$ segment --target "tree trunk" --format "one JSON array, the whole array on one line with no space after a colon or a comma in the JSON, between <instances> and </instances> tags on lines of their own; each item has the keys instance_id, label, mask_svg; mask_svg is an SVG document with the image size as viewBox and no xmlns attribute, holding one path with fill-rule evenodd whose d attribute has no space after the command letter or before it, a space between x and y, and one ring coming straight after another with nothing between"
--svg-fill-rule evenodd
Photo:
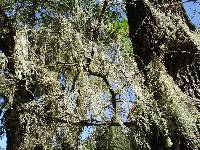
<instances>
[{"instance_id":1,"label":"tree trunk","mask_svg":"<svg viewBox=\"0 0 200 150\"><path fill-rule=\"evenodd\" d=\"M26 90L24 85L23 87L24 82L23 79L22 81L18 81L16 84L17 90L14 91L14 94L12 106L9 107L6 111L4 115L5 119L5 124L7 139L7 150L18 150L20 147L22 140L23 142L24 127L20 122L20 116L19 107L22 103L24 99L29 99L27 100L33 99L33 96L27 91ZM0 50L4 53L8 60L7 64L7 68L9 73L6 78L9 79L13 80L15 77L15 64L14 53L15 41L14 36L16 35L15 31L10 22L8 17L5 14L5 13L0 5L0 18L2 18L0 23L2 30L3 31L0 31L1 38L0 39ZM4 96L6 103L10 102L8 97Z\"/></svg>"},{"instance_id":2,"label":"tree trunk","mask_svg":"<svg viewBox=\"0 0 200 150\"><path fill-rule=\"evenodd\" d=\"M151 111L161 118L165 120L167 128L167 133L164 133L165 129L159 128L160 124L155 123L154 118L147 113L148 118L143 114L139 114L148 119L149 133L142 133L144 137L143 142L141 145L135 140L133 146L134 149L144 149L145 142L148 143L145 149L185 149L183 150L192 149L200 149L200 143L199 134L200 130L199 125L200 97L200 65L199 57L200 51L198 34L195 30L194 25L190 23L180 0L126 0L126 6L129 26L130 36L134 48L133 53L134 56L138 65L138 69L142 72L145 82L143 83L147 88L147 90L152 92L153 94L149 103L155 103L159 105L160 112L154 112L155 108L150 107L150 111ZM185 123L180 122L181 114L185 113L184 110L187 111L188 115L195 118L194 128L190 130L190 133L187 131L187 119ZM175 94L183 92L177 99L180 99L181 95L186 95L185 102L180 102L179 106L184 108L179 108L180 113L178 116L175 104ZM168 95L168 97L164 99L163 95L167 94L166 90L172 90L176 89L174 94ZM161 77L165 76L171 84L171 89L167 89L167 79L165 82ZM131 115L138 119L138 110ZM135 125L134 130L140 130L141 126ZM139 104L135 106L140 110L143 109ZM159 116L158 113L171 116L172 117L163 116ZM193 134L193 139L190 139L190 134ZM135 134L140 134L137 131L134 131ZM196 112L192 113L191 108ZM166 147L167 141L169 145ZM171 98L172 96L172 100L168 101Z\"/></svg>"},{"instance_id":3,"label":"tree trunk","mask_svg":"<svg viewBox=\"0 0 200 150\"><path fill-rule=\"evenodd\" d=\"M10 109L6 110L5 114L5 118L6 122L5 123L7 139L7 150L18 150L20 146L22 141L23 141L23 137L24 129L23 130L21 123L20 125L19 113L16 109L15 107L11 108L8 108Z\"/></svg>"}]
</instances>

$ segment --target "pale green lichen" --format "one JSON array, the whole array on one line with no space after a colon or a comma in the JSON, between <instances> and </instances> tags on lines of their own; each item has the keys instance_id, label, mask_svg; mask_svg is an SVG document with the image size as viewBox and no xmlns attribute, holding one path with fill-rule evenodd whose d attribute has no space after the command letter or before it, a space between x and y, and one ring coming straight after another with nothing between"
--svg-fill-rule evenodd
<instances>
[{"instance_id":1,"label":"pale green lichen","mask_svg":"<svg viewBox=\"0 0 200 150\"><path fill-rule=\"evenodd\" d=\"M193 42L198 56L199 50L199 36L198 29L196 32L190 31L188 27L179 14L174 12L169 12L166 16L165 10L169 4L168 3L160 5L155 5L153 1L145 0L144 4L150 12L153 17L154 17L156 24L154 24L146 17L143 23L145 26L145 21L150 22L154 31L150 34L160 37L165 37L166 41L160 45L160 56L155 56L146 68L148 78L146 80L146 87L143 87L144 83L137 80L139 87L134 88L138 96L140 95L130 118L135 124L131 129L130 137L133 141L133 147L137 149L152 149L152 142L159 142L163 141L166 143L163 145L159 145L155 148L163 148L165 144L165 148L176 147L181 146L177 144L180 137L184 137L186 144L189 149L196 149L196 150L200 147L199 132L199 124L198 124L200 117L198 109L195 105L195 101L199 101L192 98L183 93L174 80L168 73L164 65L163 60L165 54L174 50L168 48L175 48L179 44L183 44ZM194 59L193 62L198 64L198 60ZM140 89L142 87L145 92ZM177 135L173 132L178 132ZM170 7L175 7L175 5ZM185 52L183 49L183 53Z\"/></svg>"},{"instance_id":2,"label":"pale green lichen","mask_svg":"<svg viewBox=\"0 0 200 150\"><path fill-rule=\"evenodd\" d=\"M139 100L136 106L136 111L132 115L132 119L137 125L135 126L142 129L133 128L131 134L132 138L136 136L138 138L134 138L135 146L141 148L150 149L151 147L147 140L150 133L151 136L151 132L155 132L152 127L154 126L158 130L159 134L158 133L158 138L165 137L166 139L166 146L171 147L174 142L171 138L175 138L173 134L174 126L178 127L180 131L184 136L187 140L189 145L192 149L198 149L200 142L198 139L198 127L196 123L200 118L199 113L195 106L189 105L192 103L192 99L182 92L165 70L165 66L157 60L155 60L148 66L149 70L149 82L148 86L150 90L149 94L153 96L147 97L143 100ZM176 118L176 120L172 121L172 118Z\"/></svg>"}]
</instances>

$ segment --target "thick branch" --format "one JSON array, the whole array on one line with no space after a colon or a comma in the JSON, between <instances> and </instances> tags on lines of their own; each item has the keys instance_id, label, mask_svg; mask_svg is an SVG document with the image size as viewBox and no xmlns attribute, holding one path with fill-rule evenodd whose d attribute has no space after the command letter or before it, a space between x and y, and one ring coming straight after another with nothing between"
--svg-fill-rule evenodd
<instances>
[{"instance_id":1,"label":"thick branch","mask_svg":"<svg viewBox=\"0 0 200 150\"><path fill-rule=\"evenodd\" d=\"M197 54L199 51L198 46L194 43L198 43L197 39L193 38L194 32L191 32L192 28L189 24L182 5L181 0L126 0L126 5L130 34L134 49L134 55L138 56L137 63L139 68L143 75L146 82L145 83L151 92L153 90L151 101L155 101L158 105L154 107L161 107L164 102L166 107L160 109L158 114L170 114L171 117L166 117L166 126L168 126L170 138L173 139L173 143L169 149L198 149L200 146L193 141L199 141L199 131L194 128L190 132L183 130L179 130L179 128L187 128L187 122L181 123L179 121L182 116L173 112L187 110L190 117L195 118L195 113L198 113L196 109L192 114L189 110L191 109L191 105L195 106L194 103L183 108L184 106L177 108L174 102L167 103L168 97L172 98L178 101L174 96L172 91L168 96L168 91L160 87L165 87L164 82L160 82L160 78L163 74L160 71L153 75L148 74L152 73L144 68L149 68L149 64L155 61L158 57L164 70L166 69L165 76L171 76L174 80L172 84L176 83L183 92L189 96L196 98L195 101L200 100L200 76L199 57ZM165 144L165 136L164 131L167 129L163 129L152 124L154 117L148 117L149 122L143 124L150 124L150 136L144 131L140 135L144 137L144 144L146 141L151 149L166 149ZM137 111L131 115L135 115L136 119L142 116L147 117L138 111ZM140 144L136 142L136 149L140 149L140 145ZM151 110L148 110L151 112L155 111L153 107L149 105ZM135 125L133 129L138 129L140 134L141 130ZM154 71L160 67L155 65L156 68L151 67ZM198 122L194 123L198 129ZM152 102L147 100L148 104ZM158 115L158 119L160 117L165 117ZM133 120L138 124L137 123L137 119ZM188 138L192 135L192 139ZM141 149L145 149L142 145ZM163 96L166 93L167 97ZM143 105L147 105L144 102ZM141 107L143 106L139 105L137 106ZM173 110L170 108L173 107Z\"/></svg>"},{"instance_id":2,"label":"thick branch","mask_svg":"<svg viewBox=\"0 0 200 150\"><path fill-rule=\"evenodd\" d=\"M179 24L179 21L183 22L185 27L189 27L190 30L195 30L194 26L190 22L187 16L180 0L167 1L163 2L159 1L152 1L150 0L147 2L152 4L150 5L144 1L136 0L138 1L128 0L126 6L129 25L130 31L130 38L132 39L133 47L135 48L133 52L139 58L136 58L140 72L141 70L146 77L146 73L145 67L153 60L155 56L159 57L164 54L163 61L168 72L173 78L183 92L190 96L195 98L200 99L199 83L200 79L200 74L199 59L197 55L198 51L197 47L192 40L189 35L194 33L187 33L191 32L182 27L182 25L169 25L171 24ZM164 26L160 17L155 15L151 9L156 9L163 13L163 14L167 14L170 9L171 15L174 15L170 21L168 26ZM172 38L169 38L168 31L171 30L176 36ZM160 49L162 44L166 45L167 49ZM180 19L175 22L175 17ZM178 29L172 29L172 27L176 27ZM172 54L173 51L177 52ZM155 8L149 8L153 6Z\"/></svg>"}]
</instances>

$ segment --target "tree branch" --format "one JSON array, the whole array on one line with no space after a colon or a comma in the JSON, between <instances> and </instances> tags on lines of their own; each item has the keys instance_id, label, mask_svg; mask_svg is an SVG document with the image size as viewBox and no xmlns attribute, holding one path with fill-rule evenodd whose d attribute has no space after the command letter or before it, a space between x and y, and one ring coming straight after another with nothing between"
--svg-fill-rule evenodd
<instances>
[{"instance_id":1,"label":"tree branch","mask_svg":"<svg viewBox=\"0 0 200 150\"><path fill-rule=\"evenodd\" d=\"M63 118L58 118L53 116L49 116L48 120L51 122L64 123L69 124L75 126L83 126L81 127L88 126L103 126L107 125L108 126L120 126L124 125L128 127L132 126L135 124L132 121L128 122L119 123L119 122L111 120L110 122L110 120L106 121L102 121L92 120L94 121L88 120L82 120L75 122L69 120L61 119ZM28 110L24 109L19 112L24 113L24 112L28 113L32 115L37 115L37 116L42 119L46 118L44 116L46 115L41 115L41 113L37 112L34 110Z\"/></svg>"},{"instance_id":2,"label":"tree branch","mask_svg":"<svg viewBox=\"0 0 200 150\"><path fill-rule=\"evenodd\" d=\"M103 5L101 13L98 20L97 26L94 28L93 33L93 41L97 41L99 35L99 31L100 27L103 17L104 14L108 5L108 0L105 0ZM91 61L92 61L91 58L93 58L94 54L94 50L92 47L91 56L90 58L86 58L85 69L89 68Z\"/></svg>"},{"instance_id":3,"label":"tree branch","mask_svg":"<svg viewBox=\"0 0 200 150\"><path fill-rule=\"evenodd\" d=\"M106 75L96 72L93 72L89 67L87 70L89 74L97 77L101 78L109 89L109 91L111 95L111 101L113 108L114 113L113 114L112 120L115 121L116 119L116 95L119 93L115 93L110 84L109 83L108 79L107 79Z\"/></svg>"}]
</instances>

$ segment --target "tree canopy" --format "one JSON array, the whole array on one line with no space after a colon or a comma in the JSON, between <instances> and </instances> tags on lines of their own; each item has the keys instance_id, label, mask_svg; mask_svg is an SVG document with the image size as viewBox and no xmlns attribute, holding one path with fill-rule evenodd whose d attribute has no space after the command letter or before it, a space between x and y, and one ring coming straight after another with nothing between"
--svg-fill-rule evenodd
<instances>
[{"instance_id":1,"label":"tree canopy","mask_svg":"<svg viewBox=\"0 0 200 150\"><path fill-rule=\"evenodd\" d=\"M200 88L199 79L200 75L199 54L200 35L199 30L191 23L184 10L183 3L179 0L168 1L150 0L128 0L124 1L112 0L98 1L94 0L0 0L0 46L1 54L0 95L4 101L1 105L3 116L1 120L2 125L0 134L6 133L7 139L7 150L41 150L60 149L64 150L83 149L111 150L144 149L162 150L175 149L198 150L200 146L200 114ZM91 127L93 133L87 133L87 127ZM88 138L83 139L83 134Z\"/></svg>"}]
</instances>

